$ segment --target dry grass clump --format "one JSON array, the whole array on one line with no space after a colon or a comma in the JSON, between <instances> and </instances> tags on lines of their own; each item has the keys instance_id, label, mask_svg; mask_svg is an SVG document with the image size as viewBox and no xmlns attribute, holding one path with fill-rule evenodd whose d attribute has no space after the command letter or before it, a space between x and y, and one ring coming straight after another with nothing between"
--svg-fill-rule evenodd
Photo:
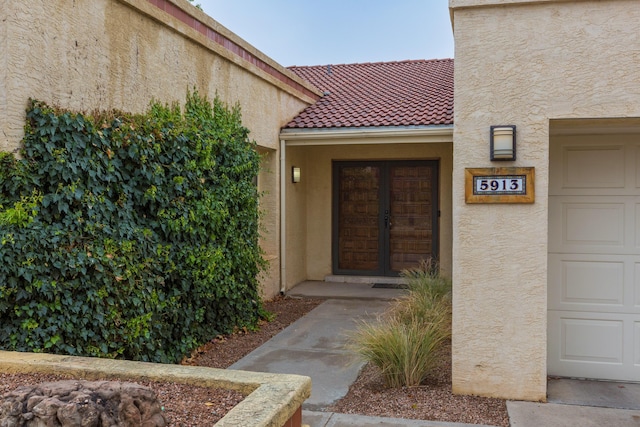
<instances>
[{"instance_id":1,"label":"dry grass clump","mask_svg":"<svg viewBox=\"0 0 640 427\"><path fill-rule=\"evenodd\" d=\"M387 385L391 387L414 386L420 385L437 362L438 351L451 335L451 281L439 275L437 269L426 263L417 269L403 272L403 276L407 278L409 289L408 294L394 302L389 311L375 322L363 322L351 336L352 349L367 361L371 362L380 369Z\"/></svg>"}]
</instances>

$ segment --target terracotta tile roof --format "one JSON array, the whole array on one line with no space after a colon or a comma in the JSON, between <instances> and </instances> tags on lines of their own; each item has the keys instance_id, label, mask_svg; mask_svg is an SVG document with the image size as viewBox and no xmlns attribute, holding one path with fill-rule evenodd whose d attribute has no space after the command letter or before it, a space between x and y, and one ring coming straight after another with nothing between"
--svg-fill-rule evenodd
<instances>
[{"instance_id":1,"label":"terracotta tile roof","mask_svg":"<svg viewBox=\"0 0 640 427\"><path fill-rule=\"evenodd\" d=\"M421 60L317 66L293 66L288 69L309 82L326 94L319 101L307 108L284 127L287 128L323 128L432 125L453 125L453 58L440 60Z\"/></svg>"}]
</instances>

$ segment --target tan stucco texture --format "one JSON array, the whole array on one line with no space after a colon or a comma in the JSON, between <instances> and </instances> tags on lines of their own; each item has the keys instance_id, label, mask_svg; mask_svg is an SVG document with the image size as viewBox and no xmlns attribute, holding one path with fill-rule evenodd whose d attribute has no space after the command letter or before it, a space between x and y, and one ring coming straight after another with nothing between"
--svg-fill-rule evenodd
<instances>
[{"instance_id":1,"label":"tan stucco texture","mask_svg":"<svg viewBox=\"0 0 640 427\"><path fill-rule=\"evenodd\" d=\"M450 0L455 30L455 106L453 187L453 272L454 294L453 347L453 392L535 401L546 399L548 178L549 174L549 120L561 118L591 118L640 116L640 35L637 24L640 20L640 9L636 1L518 1ZM493 167L498 166L535 167L535 203L530 205L471 205L464 202L464 168ZM517 160L513 162L489 162L489 126L506 124L517 125Z\"/></svg>"}]
</instances>

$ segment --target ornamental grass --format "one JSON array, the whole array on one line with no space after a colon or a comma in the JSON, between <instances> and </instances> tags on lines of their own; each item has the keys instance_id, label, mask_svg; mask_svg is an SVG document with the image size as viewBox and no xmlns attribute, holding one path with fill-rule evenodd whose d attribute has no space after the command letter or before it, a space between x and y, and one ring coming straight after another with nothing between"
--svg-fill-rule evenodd
<instances>
[{"instance_id":1,"label":"ornamental grass","mask_svg":"<svg viewBox=\"0 0 640 427\"><path fill-rule=\"evenodd\" d=\"M439 275L435 269L426 264L417 269L403 272L403 276L407 279L409 291L406 295L395 301L387 312L374 322L363 321L351 336L351 348L368 362L374 363L380 370L388 387L417 386L421 384L438 361L439 351L451 336L451 281Z\"/></svg>"}]
</instances>

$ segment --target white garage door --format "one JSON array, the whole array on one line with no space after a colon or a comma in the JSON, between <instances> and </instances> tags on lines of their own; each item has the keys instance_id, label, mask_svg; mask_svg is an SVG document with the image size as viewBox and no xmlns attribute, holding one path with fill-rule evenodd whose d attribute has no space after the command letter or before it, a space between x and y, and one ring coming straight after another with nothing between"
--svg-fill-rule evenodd
<instances>
[{"instance_id":1,"label":"white garage door","mask_svg":"<svg viewBox=\"0 0 640 427\"><path fill-rule=\"evenodd\" d=\"M596 136L560 136L552 138L550 158L548 308L548 371L549 375L619 380L640 381L640 138L636 135L600 135Z\"/></svg>"}]
</instances>

